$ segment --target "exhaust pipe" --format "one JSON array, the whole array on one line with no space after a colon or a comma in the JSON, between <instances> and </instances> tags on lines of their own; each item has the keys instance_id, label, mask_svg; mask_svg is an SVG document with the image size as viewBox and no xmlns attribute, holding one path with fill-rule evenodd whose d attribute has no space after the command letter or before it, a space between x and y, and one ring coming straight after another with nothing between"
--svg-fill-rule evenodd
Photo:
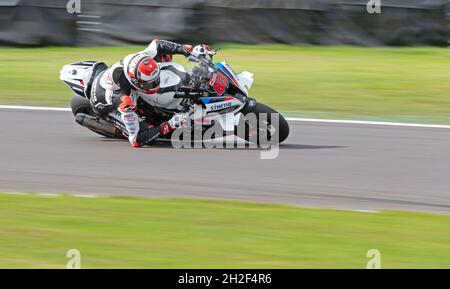
<instances>
[{"instance_id":1,"label":"exhaust pipe","mask_svg":"<svg viewBox=\"0 0 450 289\"><path fill-rule=\"evenodd\" d=\"M117 137L122 136L122 132L115 126L113 124L106 121L100 118L95 117L84 113L78 113L75 118L75 121L82 126L109 137Z\"/></svg>"}]
</instances>

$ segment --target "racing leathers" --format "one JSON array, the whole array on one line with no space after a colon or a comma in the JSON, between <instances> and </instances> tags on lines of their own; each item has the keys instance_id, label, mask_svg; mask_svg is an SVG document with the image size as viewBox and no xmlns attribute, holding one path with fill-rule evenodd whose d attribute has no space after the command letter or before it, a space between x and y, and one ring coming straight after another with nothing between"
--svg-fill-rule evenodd
<instances>
[{"instance_id":1,"label":"racing leathers","mask_svg":"<svg viewBox=\"0 0 450 289\"><path fill-rule=\"evenodd\" d=\"M178 127L180 127L188 121L189 117L184 114L176 114L168 121L163 122L156 126L150 126L145 122L140 120L137 112L137 101L141 94L146 94L151 95L158 93L159 85L156 89L144 91L138 89L129 81L133 80L127 74L128 67L133 64L133 59L149 57L159 63L172 61L172 55L179 54L188 57L194 48L190 45L182 45L172 42L164 40L153 40L147 48L137 53L129 55L122 60L116 63L100 74L93 81L90 100L93 107L100 113L107 113L115 117L117 111L120 113L120 118L124 126L123 131L128 135L128 139L133 147L138 147L152 143L159 136L168 134Z\"/></svg>"}]
</instances>

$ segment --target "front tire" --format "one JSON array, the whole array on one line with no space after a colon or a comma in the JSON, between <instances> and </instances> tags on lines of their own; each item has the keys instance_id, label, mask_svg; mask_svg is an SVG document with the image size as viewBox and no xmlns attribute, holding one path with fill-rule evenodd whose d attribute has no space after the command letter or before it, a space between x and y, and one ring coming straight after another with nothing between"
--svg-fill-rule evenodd
<instances>
[{"instance_id":1,"label":"front tire","mask_svg":"<svg viewBox=\"0 0 450 289\"><path fill-rule=\"evenodd\" d=\"M240 124L245 126L245 134L244 139L249 142L254 143L260 144L260 134L265 134L266 139L269 143L273 145L281 143L286 140L289 135L289 125L285 118L278 112L272 108L268 106L261 103L257 103L255 107L243 117L241 117ZM278 126L272 123L272 114L278 114ZM255 126L255 121L250 121L250 114L253 113L257 121ZM265 121L264 126L260 126L260 122L263 122L264 119L260 117L264 114L267 116ZM277 142L271 138L278 132L278 142Z\"/></svg>"}]
</instances>

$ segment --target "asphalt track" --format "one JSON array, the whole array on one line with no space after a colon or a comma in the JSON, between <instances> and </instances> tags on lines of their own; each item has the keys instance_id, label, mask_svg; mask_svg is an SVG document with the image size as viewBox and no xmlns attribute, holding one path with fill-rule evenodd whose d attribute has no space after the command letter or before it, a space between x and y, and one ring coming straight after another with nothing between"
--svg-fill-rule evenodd
<instances>
[{"instance_id":1,"label":"asphalt track","mask_svg":"<svg viewBox=\"0 0 450 289\"><path fill-rule=\"evenodd\" d=\"M105 139L75 124L71 112L10 110L0 108L0 191L16 191L54 193L137 195L151 197L192 197L249 200L302 206L362 210L401 209L450 213L450 129L370 125L337 123L291 122L291 134L284 145L280 146L279 157L273 160L261 160L259 149L175 149L166 145L136 149L132 149L126 141Z\"/></svg>"}]
</instances>

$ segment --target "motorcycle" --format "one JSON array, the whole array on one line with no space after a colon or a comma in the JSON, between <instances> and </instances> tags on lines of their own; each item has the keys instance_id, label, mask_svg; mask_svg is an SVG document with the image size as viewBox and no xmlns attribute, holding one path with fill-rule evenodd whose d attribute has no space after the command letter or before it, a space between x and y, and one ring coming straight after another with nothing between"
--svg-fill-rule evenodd
<instances>
[{"instance_id":1,"label":"motorcycle","mask_svg":"<svg viewBox=\"0 0 450 289\"><path fill-rule=\"evenodd\" d=\"M164 107L158 106L152 99L145 95L138 96L137 111L140 118L151 124L157 125L168 120L176 113L190 113L192 122L201 123L200 127L203 132L217 124L223 129L224 135L235 134L249 142L259 144L262 134L269 142L282 143L289 136L289 125L285 118L275 110L268 106L258 102L249 96L249 91L253 83L253 74L247 71L236 74L227 62L213 62L213 55L201 57L189 56L188 61L190 68L185 68L181 65L173 62L164 62L159 64L161 69L160 80L161 89L168 87L176 87ZM110 138L127 138L126 131L120 117L120 113L110 114L101 113L89 103L94 79L109 67L102 61L82 61L64 66L60 73L60 79L64 82L76 93L71 99L71 108L77 123L100 135ZM195 116L194 110L201 107L201 116ZM238 134L238 125L243 125L244 129ZM170 135L164 137L170 138Z\"/></svg>"}]
</instances>

